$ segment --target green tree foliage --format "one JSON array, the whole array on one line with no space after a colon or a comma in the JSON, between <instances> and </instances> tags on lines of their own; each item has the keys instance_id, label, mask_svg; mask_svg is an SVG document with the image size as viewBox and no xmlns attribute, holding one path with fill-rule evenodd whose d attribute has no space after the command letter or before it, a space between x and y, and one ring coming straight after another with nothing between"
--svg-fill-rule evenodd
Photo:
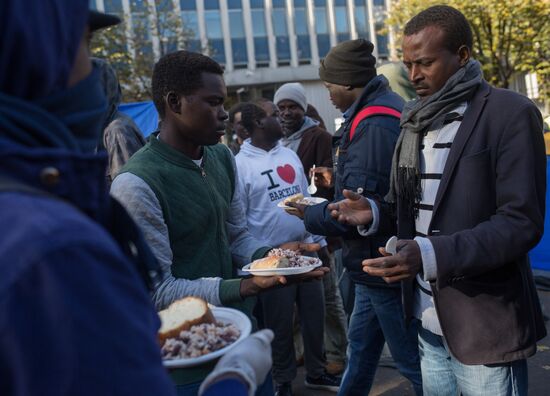
<instances>
[{"instance_id":1,"label":"green tree foliage","mask_svg":"<svg viewBox=\"0 0 550 396\"><path fill-rule=\"evenodd\" d=\"M123 91L124 101L137 101L150 100L152 96L151 89L151 79L154 64L158 58L177 49L185 49L195 33L184 26L179 15L171 9L170 1L162 0L156 0L156 7L148 6L140 12L135 12L129 17L125 17L119 25L95 33L91 42L91 52L93 56L105 59L115 68ZM154 50L155 41L157 46L156 55Z\"/></svg>"},{"instance_id":2,"label":"green tree foliage","mask_svg":"<svg viewBox=\"0 0 550 396\"><path fill-rule=\"evenodd\" d=\"M409 19L422 10L434 5L443 3L455 7L463 13L469 21L474 35L474 56L482 65L485 78L494 85L505 88L509 87L512 76L518 72L527 72L536 73L539 85L541 99L546 101L550 100L550 0L452 0L444 2L435 0L393 0L387 24L394 25L398 44L402 36L402 30Z\"/></svg>"}]
</instances>

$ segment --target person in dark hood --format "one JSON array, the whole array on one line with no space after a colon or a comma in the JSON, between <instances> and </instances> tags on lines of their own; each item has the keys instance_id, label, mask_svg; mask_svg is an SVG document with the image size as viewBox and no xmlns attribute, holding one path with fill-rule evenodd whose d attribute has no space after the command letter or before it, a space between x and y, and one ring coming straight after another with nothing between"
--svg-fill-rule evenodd
<instances>
[{"instance_id":1,"label":"person in dark hood","mask_svg":"<svg viewBox=\"0 0 550 396\"><path fill-rule=\"evenodd\" d=\"M104 27L113 17L89 12L87 0L7 0L0 3L0 134L0 229L10 231L0 241L0 395L174 395L175 389L162 363L157 334L160 322L148 294L155 283L156 262L137 227L118 203L109 197L104 178L106 155L95 152L106 110L106 100L100 82L100 73L90 62L86 41L94 26ZM270 331L263 331L251 336L223 358L205 381L199 393L204 396L247 395L264 378L270 367L269 351Z\"/></svg>"},{"instance_id":2,"label":"person in dark hood","mask_svg":"<svg viewBox=\"0 0 550 396\"><path fill-rule=\"evenodd\" d=\"M107 61L97 58L92 58L92 64L99 70L101 83L104 89L108 104L107 115L103 125L103 135L99 145L107 151L108 156L107 179L109 184L132 155L145 145L146 142L139 128L131 118L118 110L118 108L122 100L122 94L120 85L115 70Z\"/></svg>"}]
</instances>

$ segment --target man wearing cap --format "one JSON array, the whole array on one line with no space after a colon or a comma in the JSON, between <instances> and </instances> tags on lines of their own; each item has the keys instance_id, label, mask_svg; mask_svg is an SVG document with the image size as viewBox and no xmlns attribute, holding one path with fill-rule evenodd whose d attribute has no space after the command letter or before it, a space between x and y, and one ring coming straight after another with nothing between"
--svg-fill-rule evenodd
<instances>
[{"instance_id":1,"label":"man wearing cap","mask_svg":"<svg viewBox=\"0 0 550 396\"><path fill-rule=\"evenodd\" d=\"M372 55L373 44L362 38L341 43L332 48L320 65L319 74L329 92L331 101L343 114L345 121L334 137L334 180L336 201L340 201L344 189L355 191L372 200L382 199L388 191L392 156L399 133L399 114L403 107L403 100L391 90L385 77L376 73L376 58ZM385 341L388 345L400 372L411 381L417 394L422 394L422 387L418 352L416 323L405 324L402 312L400 284L389 285L385 282L362 271L361 261L366 257L372 258L381 256L377 249L385 244L390 235L369 234L370 229L365 230L364 237L358 233L357 228L338 223L327 208L328 203L304 208L304 222L308 231L320 235L343 237L343 263L355 285L355 301L348 332L348 362L341 385L339 395L368 395Z\"/></svg>"},{"instance_id":2,"label":"man wearing cap","mask_svg":"<svg viewBox=\"0 0 550 396\"><path fill-rule=\"evenodd\" d=\"M279 110L279 114L283 129L284 136L281 141L282 145L293 150L301 160L306 174L315 165L318 167L332 167L331 146L332 148L331 136L328 132L319 126L319 122L305 115L308 105L305 90L302 84L294 82L282 85L276 92L273 101ZM321 187L315 195L330 199L332 198L332 192L330 188Z\"/></svg>"}]
</instances>

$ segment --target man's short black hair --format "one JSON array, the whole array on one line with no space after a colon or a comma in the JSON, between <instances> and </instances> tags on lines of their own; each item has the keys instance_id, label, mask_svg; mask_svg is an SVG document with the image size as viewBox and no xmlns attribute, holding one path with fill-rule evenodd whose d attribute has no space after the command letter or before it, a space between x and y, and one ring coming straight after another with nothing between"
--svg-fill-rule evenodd
<instances>
[{"instance_id":1,"label":"man's short black hair","mask_svg":"<svg viewBox=\"0 0 550 396\"><path fill-rule=\"evenodd\" d=\"M471 28L465 16L459 11L452 7L444 5L437 5L428 8L415 16L406 23L404 30L404 35L409 36L417 33L427 27L433 26L438 27L444 32L446 37L445 44L447 49L454 53L462 46L466 45L471 51L473 43L473 37Z\"/></svg>"},{"instance_id":2,"label":"man's short black hair","mask_svg":"<svg viewBox=\"0 0 550 396\"><path fill-rule=\"evenodd\" d=\"M229 118L229 123L233 124L234 123L234 119L236 114L241 112L242 108L245 103L246 102L241 102L236 104L231 107L228 114Z\"/></svg>"},{"instance_id":3,"label":"man's short black hair","mask_svg":"<svg viewBox=\"0 0 550 396\"><path fill-rule=\"evenodd\" d=\"M216 61L202 54L182 50L165 55L155 64L152 79L152 87L153 101L161 119L165 116L165 97L170 92L174 92L181 95L186 95L191 94L202 87L202 73L206 72L223 75L223 69Z\"/></svg>"},{"instance_id":4,"label":"man's short black hair","mask_svg":"<svg viewBox=\"0 0 550 396\"><path fill-rule=\"evenodd\" d=\"M251 134L254 132L255 122L267 116L267 114L261 107L254 103L248 102L242 103L241 112L241 123L246 130Z\"/></svg>"}]
</instances>

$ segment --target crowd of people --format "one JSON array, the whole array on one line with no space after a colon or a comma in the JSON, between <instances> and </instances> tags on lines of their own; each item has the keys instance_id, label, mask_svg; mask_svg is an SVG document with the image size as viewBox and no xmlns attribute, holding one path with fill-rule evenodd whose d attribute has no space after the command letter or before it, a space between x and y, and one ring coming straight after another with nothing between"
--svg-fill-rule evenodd
<instances>
[{"instance_id":1,"label":"crowd of people","mask_svg":"<svg viewBox=\"0 0 550 396\"><path fill-rule=\"evenodd\" d=\"M0 246L0 395L291 395L300 359L305 367L305 387L346 396L369 395L385 343L400 373L409 380L416 395L527 395L527 362L546 331L527 255L542 236L545 210L546 160L540 113L530 99L485 83L479 63L472 58L473 35L466 17L450 6L433 6L417 14L404 26L403 65L396 77L377 69L373 43L360 38L334 45L319 66L319 77L345 121L334 135L330 135L299 82L284 83L272 97L237 104L227 113L224 107L227 97L223 68L207 55L180 50L161 57L152 71L152 95L160 120L158 129L146 141L133 121L118 111L122 93L113 68L105 60L89 58L89 40L94 31L121 22L115 17L88 10L86 0L7 0L0 5L0 191L2 240ZM157 336L160 321L156 312L187 296L197 296L215 306L232 307L248 315L255 332L219 360L197 366L167 370L163 367ZM270 253L276 247L319 258L323 265L301 276L243 276L239 268ZM312 206L289 201L286 211L276 206L290 195L310 193L326 201ZM350 281L351 292L343 301L338 282L342 269ZM221 143L228 121L237 137L228 146ZM392 235L399 237L395 253L383 248Z\"/></svg>"}]
</instances>

